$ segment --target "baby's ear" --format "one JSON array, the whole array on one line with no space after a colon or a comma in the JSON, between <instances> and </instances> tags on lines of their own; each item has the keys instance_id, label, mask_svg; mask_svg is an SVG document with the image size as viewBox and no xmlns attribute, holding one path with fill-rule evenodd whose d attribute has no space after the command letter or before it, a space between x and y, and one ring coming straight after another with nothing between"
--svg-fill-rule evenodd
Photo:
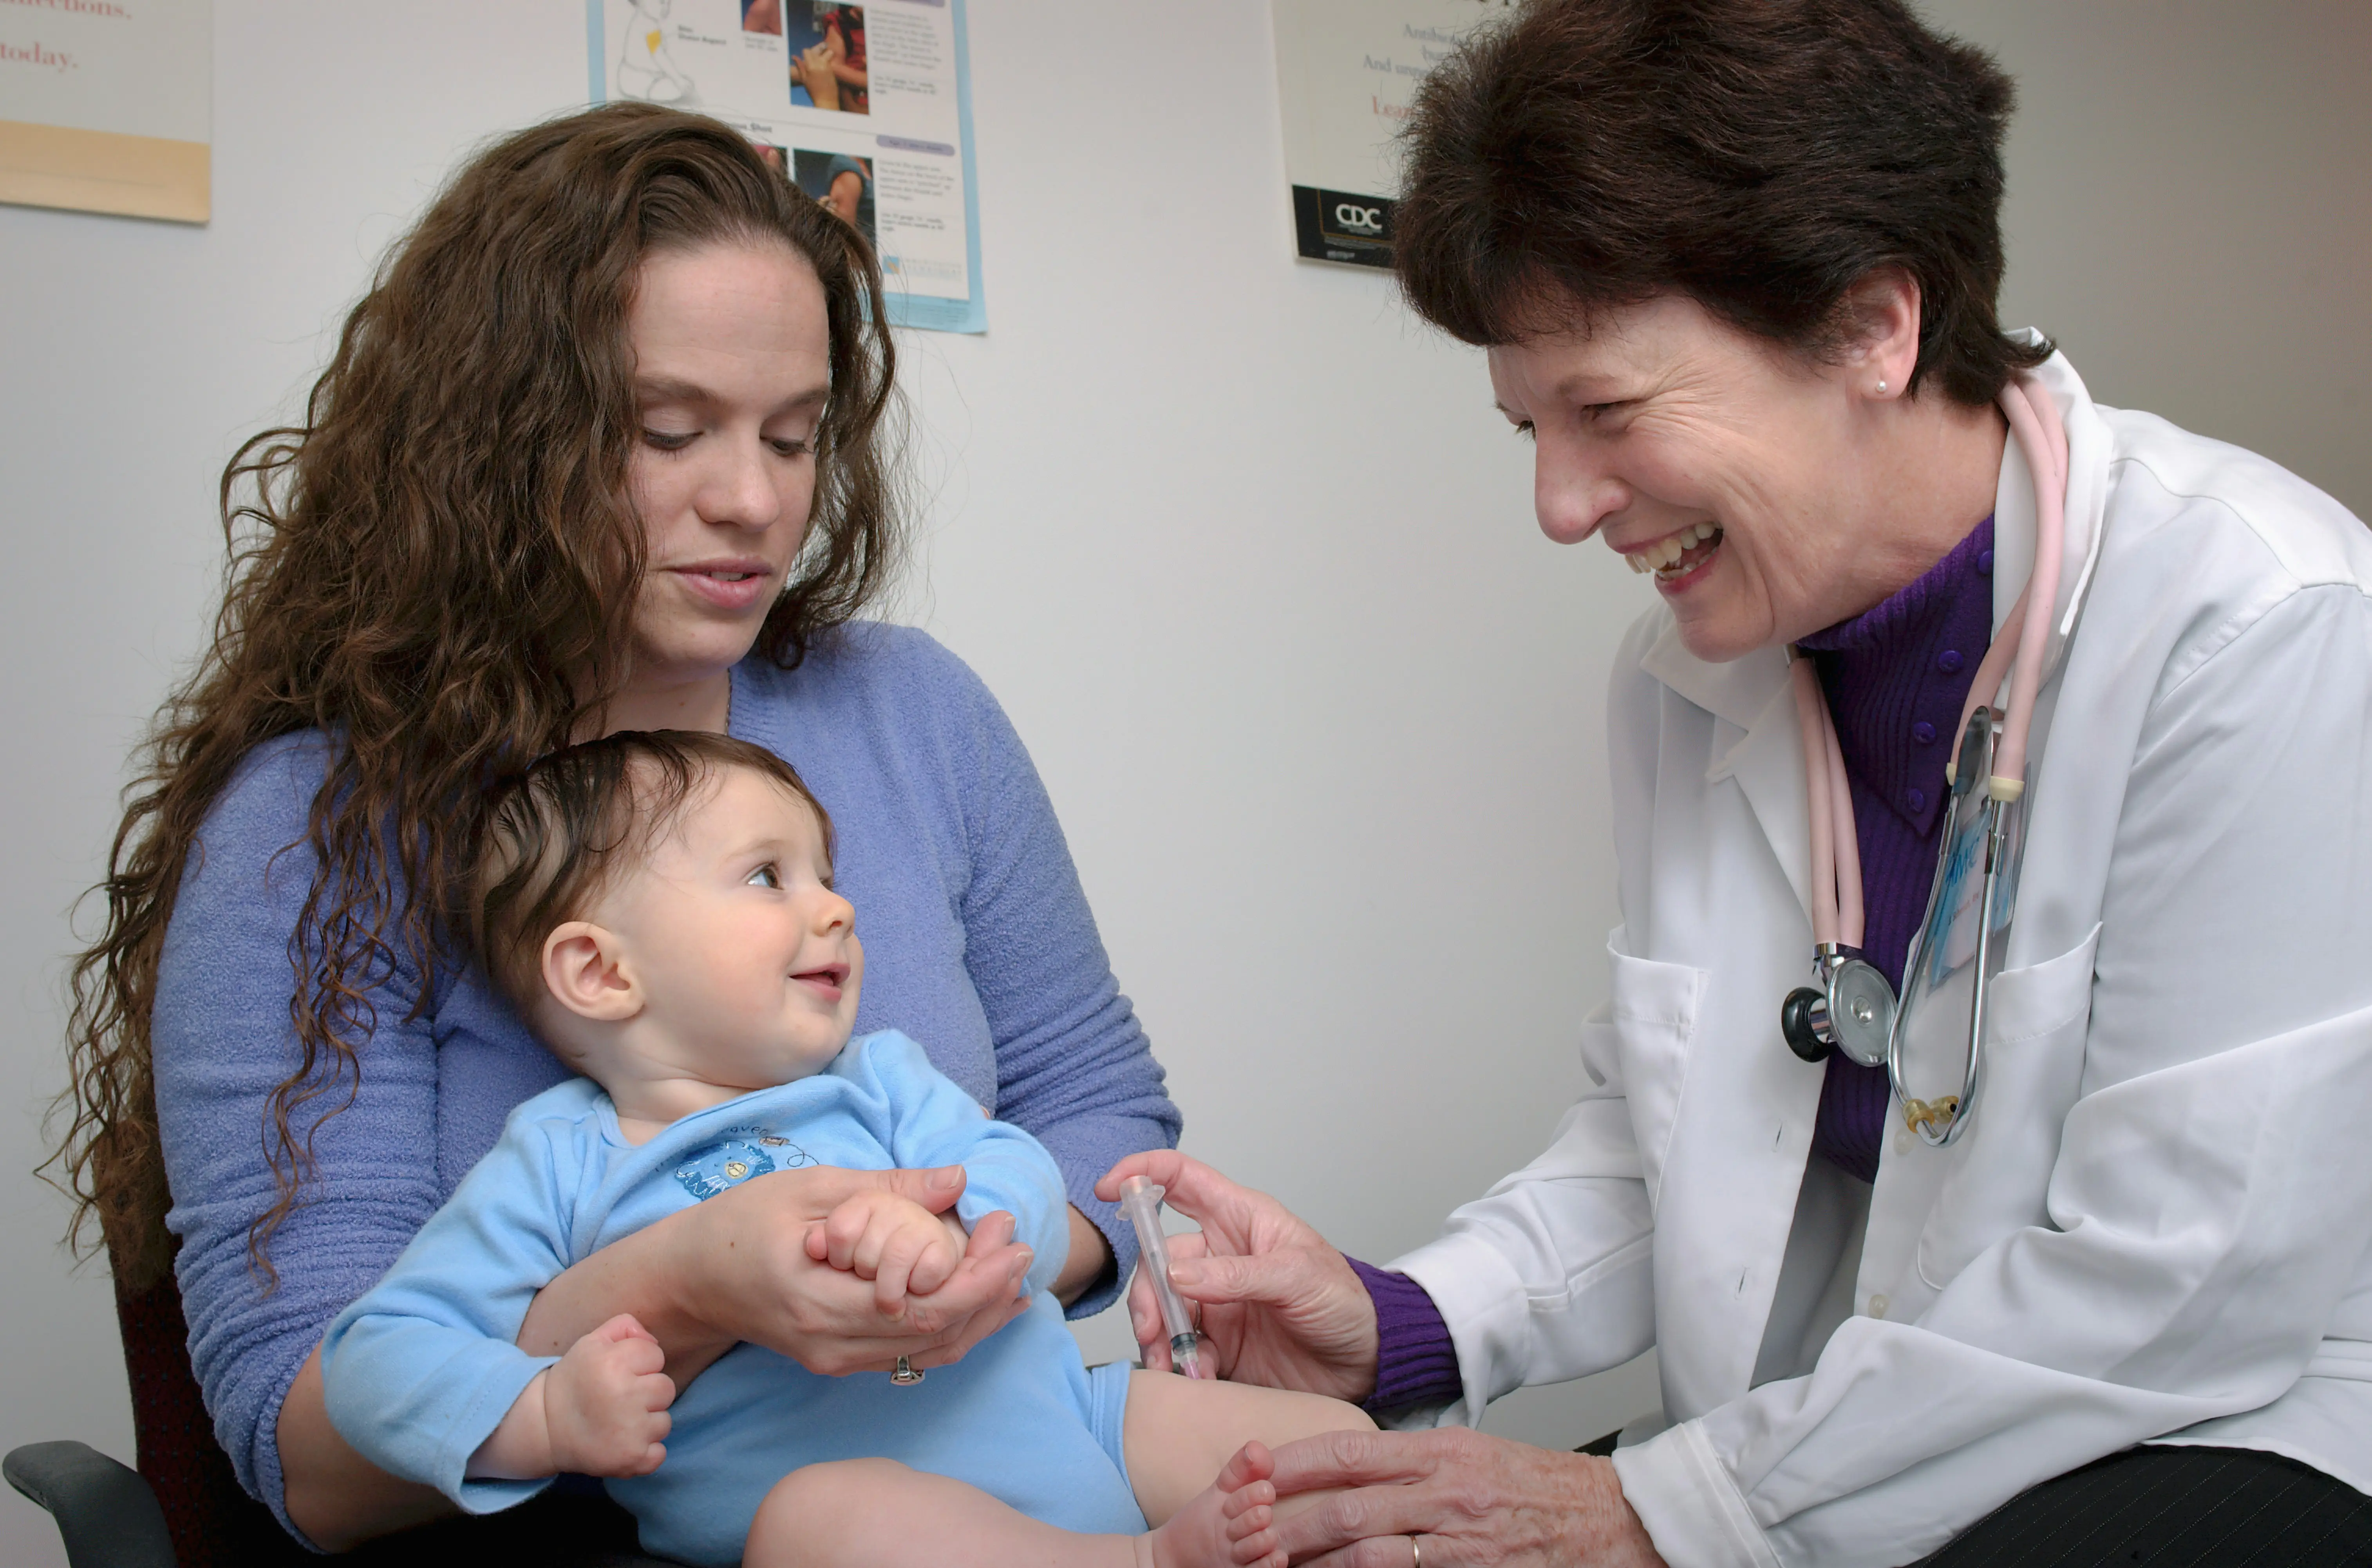
<instances>
[{"instance_id":1,"label":"baby's ear","mask_svg":"<svg viewBox=\"0 0 2372 1568\"><path fill-rule=\"evenodd\" d=\"M594 1021L622 1022L643 1011L644 999L625 963L622 941L612 932L586 921L571 921L559 925L548 936L542 947L541 972L545 986L557 1004L571 1014Z\"/></svg>"}]
</instances>

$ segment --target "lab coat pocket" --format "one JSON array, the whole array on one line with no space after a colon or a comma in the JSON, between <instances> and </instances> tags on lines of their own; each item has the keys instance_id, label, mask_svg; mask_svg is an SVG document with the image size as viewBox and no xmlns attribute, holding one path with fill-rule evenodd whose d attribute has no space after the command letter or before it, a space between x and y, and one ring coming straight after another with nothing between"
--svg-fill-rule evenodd
<instances>
[{"instance_id":1,"label":"lab coat pocket","mask_svg":"<svg viewBox=\"0 0 2372 1568\"><path fill-rule=\"evenodd\" d=\"M2039 964L2000 972L1991 986L1988 1040L1973 1120L1960 1141L1942 1156L1949 1163L1916 1252L1918 1272L1925 1283L1939 1290L1986 1249L2025 1227L2049 1224L2046 1198L2066 1117L2078 1097L2089 1019L2098 923L2077 947Z\"/></svg>"},{"instance_id":2,"label":"lab coat pocket","mask_svg":"<svg viewBox=\"0 0 2372 1568\"><path fill-rule=\"evenodd\" d=\"M1608 941L1612 981L1610 1000L1584 1025L1584 1063L1604 1091L1622 1093L1627 1104L1651 1208L1657 1202L1665 1156L1680 1106L1706 981L1706 971L1692 967L1634 957L1626 951L1625 931L1618 926Z\"/></svg>"}]
</instances>

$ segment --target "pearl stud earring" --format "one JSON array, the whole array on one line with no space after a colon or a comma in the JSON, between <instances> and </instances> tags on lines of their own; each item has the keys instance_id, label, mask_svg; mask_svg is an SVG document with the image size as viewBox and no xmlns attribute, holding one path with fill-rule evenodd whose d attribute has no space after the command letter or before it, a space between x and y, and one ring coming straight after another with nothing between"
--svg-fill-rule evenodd
<instances>
[{"instance_id":1,"label":"pearl stud earring","mask_svg":"<svg viewBox=\"0 0 2372 1568\"><path fill-rule=\"evenodd\" d=\"M1880 396L1884 396L1888 390L1888 382L1881 377L1876 384L1876 393Z\"/></svg>"}]
</instances>

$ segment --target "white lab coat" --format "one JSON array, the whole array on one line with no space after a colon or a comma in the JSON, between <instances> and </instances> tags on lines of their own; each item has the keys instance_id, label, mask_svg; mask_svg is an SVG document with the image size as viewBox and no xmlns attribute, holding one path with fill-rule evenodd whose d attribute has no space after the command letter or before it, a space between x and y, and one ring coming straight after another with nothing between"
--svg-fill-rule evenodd
<instances>
[{"instance_id":1,"label":"white lab coat","mask_svg":"<svg viewBox=\"0 0 2372 1568\"><path fill-rule=\"evenodd\" d=\"M1689 655L1660 606L1633 630L1610 683L1610 754L1623 923L1610 936L1611 999L1585 1023L1581 1051L1592 1084L1541 1156L1452 1215L1441 1237L1396 1262L1436 1301L1454 1336L1465 1395L1433 1419L1465 1423L1507 1390L1596 1373L1657 1346L1668 1427L1614 1457L1626 1494L1673 1568L1813 1563L1838 1568L1911 1562L2032 1484L2145 1439L2273 1450L2372 1492L2372 535L2339 504L2264 459L2140 414L2095 406L2063 356L2039 370L2071 441L2065 560L2034 746L2022 890L1994 1001L1986 1079L1968 1132L1948 1151L1908 1137L1892 1108L1851 1295L1804 1375L1751 1384L1791 1233L1851 1259L1835 1204L1798 1206L1823 1075L1782 1043L1778 1003L1809 971L1808 838L1798 727L1781 650L1713 666ZM1997 492L1995 626L2027 577L2036 538L2031 482L2013 440ZM1912 1091L1928 1097L1959 1087L1958 1049L1911 1061Z\"/></svg>"}]
</instances>

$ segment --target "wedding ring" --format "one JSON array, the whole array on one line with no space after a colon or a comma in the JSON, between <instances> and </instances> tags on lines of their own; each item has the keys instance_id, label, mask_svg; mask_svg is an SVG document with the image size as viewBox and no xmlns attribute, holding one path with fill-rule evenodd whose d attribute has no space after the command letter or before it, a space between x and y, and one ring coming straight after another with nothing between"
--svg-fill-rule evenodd
<instances>
[{"instance_id":1,"label":"wedding ring","mask_svg":"<svg viewBox=\"0 0 2372 1568\"><path fill-rule=\"evenodd\" d=\"M895 1368L890 1375L892 1384L901 1387L909 1387L921 1383L924 1378L926 1373L913 1366L907 1355L901 1355L897 1360Z\"/></svg>"},{"instance_id":2,"label":"wedding ring","mask_svg":"<svg viewBox=\"0 0 2372 1568\"><path fill-rule=\"evenodd\" d=\"M1408 1536L1412 1548L1412 1568L1422 1568L1422 1561L1421 1547L1415 1535Z\"/></svg>"}]
</instances>

